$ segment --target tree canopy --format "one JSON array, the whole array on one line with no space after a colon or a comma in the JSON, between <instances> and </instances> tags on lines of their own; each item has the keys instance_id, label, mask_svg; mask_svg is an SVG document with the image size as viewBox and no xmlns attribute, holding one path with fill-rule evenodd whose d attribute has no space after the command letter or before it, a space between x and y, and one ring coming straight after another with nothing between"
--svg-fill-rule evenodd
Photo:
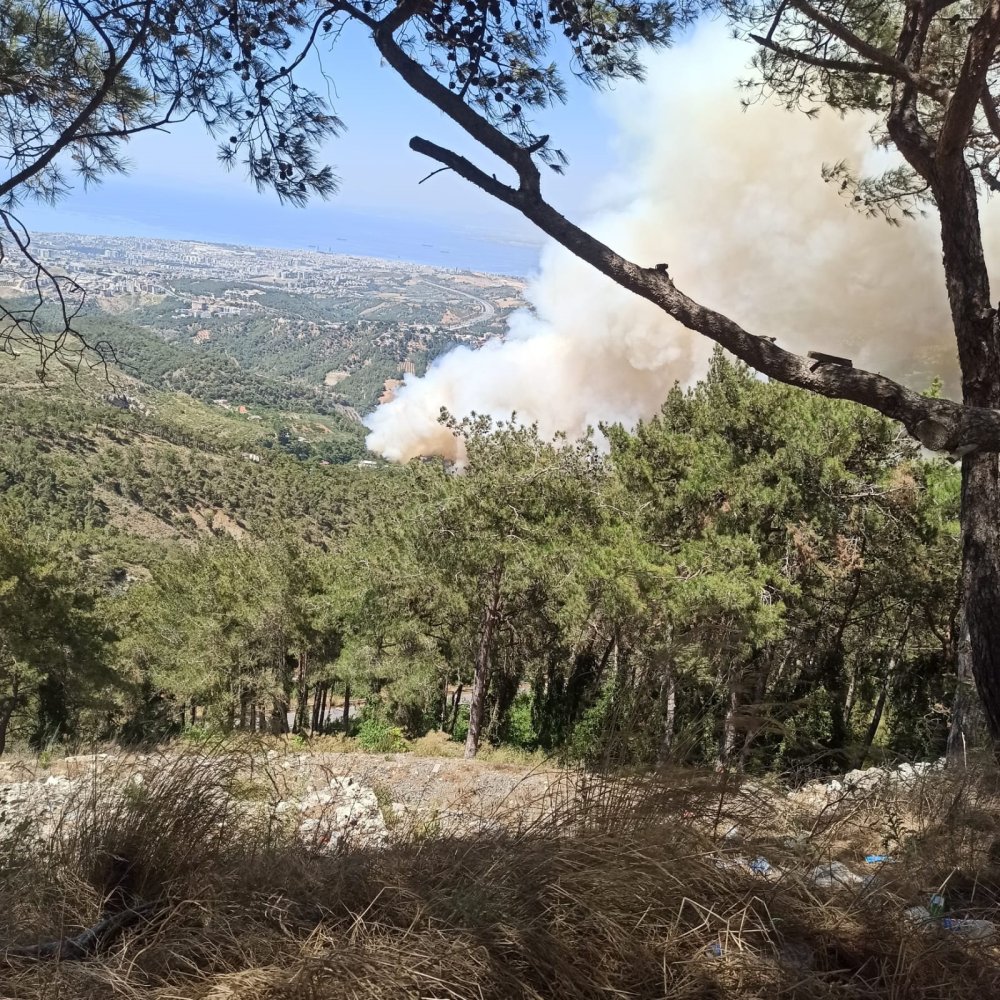
<instances>
[{"instance_id":1,"label":"tree canopy","mask_svg":"<svg viewBox=\"0 0 1000 1000\"><path fill-rule=\"evenodd\" d=\"M198 115L223 137L223 160L245 162L252 179L290 201L333 191L333 176L316 160L316 145L340 125L322 99L294 82L295 71L312 50L337 42L348 27L360 28L401 80L455 122L504 168L503 176L423 136L411 137L410 147L521 213L547 235L604 274L773 379L826 396L860 403L902 423L925 446L963 459L963 628L967 634L965 670L975 676L993 736L1000 740L1000 539L996 526L1000 500L1000 320L993 304L979 216L981 191L996 188L1000 130L996 88L1000 14L995 4L907 0L870 4L774 0L762 3L729 0L693 5L610 0L378 0L322 2L143 3L120 5L64 0L54 7L23 4L9 10L10 38L4 50L5 157L11 170L0 191L9 200L30 193L57 198L67 159L86 180L119 167L119 144L130 135L185 115ZM795 107L863 108L872 114L874 140L894 147L906 163L879 178L858 178L837 166L829 174L861 209L893 218L923 202L940 218L944 272L963 383L961 403L926 393L828 356L802 357L683 292L662 262L629 260L557 211L543 193L541 166L562 167L556 141L534 130L531 114L561 95L559 64L593 84L642 73L641 48L666 44L672 31L703 13L721 13L760 47L753 85ZM1 337L9 350L26 341L38 352L41 367L72 345L79 289L57 278L32 256L27 236L5 208L6 250L17 249L37 278L40 295L47 282L62 304L63 329L52 336L38 326L36 305L8 311ZM80 366L89 355L83 349L68 363Z\"/></svg>"}]
</instances>

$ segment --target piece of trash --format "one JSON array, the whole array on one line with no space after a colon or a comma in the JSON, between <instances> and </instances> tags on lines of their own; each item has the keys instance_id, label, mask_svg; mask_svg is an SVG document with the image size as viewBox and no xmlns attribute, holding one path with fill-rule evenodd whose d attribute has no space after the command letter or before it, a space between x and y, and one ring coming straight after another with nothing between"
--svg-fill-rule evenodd
<instances>
[{"instance_id":1,"label":"piece of trash","mask_svg":"<svg viewBox=\"0 0 1000 1000\"><path fill-rule=\"evenodd\" d=\"M752 872L757 875L766 875L771 871L772 867L770 863L765 858L758 856L749 862L749 867Z\"/></svg>"},{"instance_id":2,"label":"piece of trash","mask_svg":"<svg viewBox=\"0 0 1000 1000\"><path fill-rule=\"evenodd\" d=\"M904 919L912 923L929 924L932 919L930 912L927 907L921 906L914 906L906 909L903 914Z\"/></svg>"},{"instance_id":3,"label":"piece of trash","mask_svg":"<svg viewBox=\"0 0 1000 1000\"><path fill-rule=\"evenodd\" d=\"M722 957L723 949L720 942L714 942L706 947L706 952L713 957L718 958Z\"/></svg>"},{"instance_id":4,"label":"piece of trash","mask_svg":"<svg viewBox=\"0 0 1000 1000\"><path fill-rule=\"evenodd\" d=\"M935 894L930 897L929 910L931 918L936 919L943 917L945 909L945 896L940 894Z\"/></svg>"},{"instance_id":5,"label":"piece of trash","mask_svg":"<svg viewBox=\"0 0 1000 1000\"><path fill-rule=\"evenodd\" d=\"M876 854L870 854L865 856L865 862L869 864L892 864L896 863L896 859L888 855Z\"/></svg>"},{"instance_id":6,"label":"piece of trash","mask_svg":"<svg viewBox=\"0 0 1000 1000\"><path fill-rule=\"evenodd\" d=\"M731 858L718 858L714 859L714 866L720 870L729 871L735 870L744 871L752 864L746 858L740 857L735 857Z\"/></svg>"},{"instance_id":7,"label":"piece of trash","mask_svg":"<svg viewBox=\"0 0 1000 1000\"><path fill-rule=\"evenodd\" d=\"M997 925L991 921L983 919L967 919L943 918L941 924L944 929L959 934L972 940L988 940L997 934Z\"/></svg>"},{"instance_id":8,"label":"piece of trash","mask_svg":"<svg viewBox=\"0 0 1000 1000\"><path fill-rule=\"evenodd\" d=\"M863 887L865 882L863 877L853 872L844 864L835 861L825 865L815 867L808 878L818 887L832 889L846 889Z\"/></svg>"}]
</instances>

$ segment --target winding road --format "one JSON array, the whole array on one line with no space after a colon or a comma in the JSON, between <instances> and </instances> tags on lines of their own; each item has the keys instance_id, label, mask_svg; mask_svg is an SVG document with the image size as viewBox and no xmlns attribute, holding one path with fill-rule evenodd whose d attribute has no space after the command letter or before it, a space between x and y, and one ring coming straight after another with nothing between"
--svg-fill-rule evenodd
<instances>
[{"instance_id":1,"label":"winding road","mask_svg":"<svg viewBox=\"0 0 1000 1000\"><path fill-rule=\"evenodd\" d=\"M426 279L420 279L421 282L436 289L451 293L470 299L475 302L482 308L483 312L480 316L471 318L449 326L448 329L453 330L462 329L491 320L496 315L496 309L492 303L480 297L458 289L433 282Z\"/></svg>"}]
</instances>

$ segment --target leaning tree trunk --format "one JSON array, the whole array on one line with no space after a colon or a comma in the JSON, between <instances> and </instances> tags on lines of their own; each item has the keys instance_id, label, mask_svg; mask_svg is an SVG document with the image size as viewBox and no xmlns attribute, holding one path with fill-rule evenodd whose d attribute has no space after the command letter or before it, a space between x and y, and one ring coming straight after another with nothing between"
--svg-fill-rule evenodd
<instances>
[{"instance_id":1,"label":"leaning tree trunk","mask_svg":"<svg viewBox=\"0 0 1000 1000\"><path fill-rule=\"evenodd\" d=\"M501 603L500 588L502 573L501 567L496 567L490 575L491 591L484 609L480 629L479 641L476 657L474 679L470 707L469 725L464 754L465 758L474 758L478 751L482 724L489 681L489 671L494 633Z\"/></svg>"}]
</instances>

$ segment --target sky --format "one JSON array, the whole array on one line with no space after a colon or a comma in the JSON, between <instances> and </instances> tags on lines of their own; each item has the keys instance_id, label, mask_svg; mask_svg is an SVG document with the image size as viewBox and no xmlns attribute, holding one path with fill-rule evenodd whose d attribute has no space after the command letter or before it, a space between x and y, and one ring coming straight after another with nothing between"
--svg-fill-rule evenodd
<instances>
[{"instance_id":1,"label":"sky","mask_svg":"<svg viewBox=\"0 0 1000 1000\"><path fill-rule=\"evenodd\" d=\"M258 193L240 167L228 172L217 160L217 144L197 121L174 126L170 135L151 133L133 138L125 152L132 168L127 176L113 176L85 190L81 184L55 207L29 203L19 214L32 230L193 239L264 246L307 247L518 274L529 274L536 266L542 239L519 215L448 172L418 183L435 165L407 148L410 136L417 134L472 155L482 164L485 158L451 121L408 88L381 59L362 30L345 31L333 49L323 54L322 67L313 66L300 83L329 93L334 108L348 129L325 147L325 156L341 180L340 192L329 201L312 201L306 209L280 205L274 195ZM536 122L571 159L566 176L546 176L546 195L563 211L579 217L602 207L602 179L616 168L617 158L609 94L600 94L570 76L568 104L540 113Z\"/></svg>"}]
</instances>

